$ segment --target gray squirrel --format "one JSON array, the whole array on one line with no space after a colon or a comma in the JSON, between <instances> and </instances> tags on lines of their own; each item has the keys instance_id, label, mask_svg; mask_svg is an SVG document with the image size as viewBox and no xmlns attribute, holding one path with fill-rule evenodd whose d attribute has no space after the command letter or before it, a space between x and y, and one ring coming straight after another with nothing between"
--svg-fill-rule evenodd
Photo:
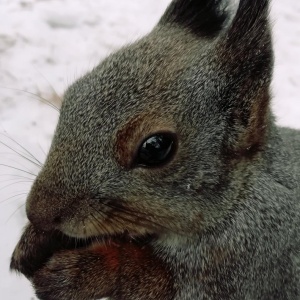
<instances>
[{"instance_id":1,"label":"gray squirrel","mask_svg":"<svg viewBox=\"0 0 300 300\"><path fill-rule=\"evenodd\" d=\"M32 283L40 300L87 300L105 297L118 300L196 300L293 300L300 299L300 180L300 131L276 127L270 107L270 85L273 67L273 54L269 18L269 0L173 0L157 25L148 35L112 54L91 71L69 87L65 94L57 127L47 159L28 196L26 207L29 222L12 256L11 269L23 273Z\"/></svg>"}]
</instances>

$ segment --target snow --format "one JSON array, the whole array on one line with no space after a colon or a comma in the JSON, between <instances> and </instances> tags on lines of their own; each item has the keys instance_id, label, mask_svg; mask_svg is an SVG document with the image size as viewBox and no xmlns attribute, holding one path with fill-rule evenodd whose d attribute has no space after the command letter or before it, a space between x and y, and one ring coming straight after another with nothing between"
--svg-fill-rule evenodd
<instances>
[{"instance_id":1,"label":"snow","mask_svg":"<svg viewBox=\"0 0 300 300\"><path fill-rule=\"evenodd\" d=\"M151 0L132 0L128 1L112 0L84 0L0 0L0 191L1 195L0 206L0 264L1 276L0 283L1 299L9 300L24 299L36 299L28 281L22 277L9 273L9 260L26 220L24 209L25 198L33 178L39 169L35 164L16 154L14 150L34 160L22 147L27 148L39 161L44 161L57 120L58 112L41 101L40 97L49 100L52 105L60 106L60 96L69 84L94 66L109 53L126 43L133 41L149 31L157 21L170 0L155 1ZM279 124L300 128L300 38L300 2L296 0L273 0L272 17L274 21L274 36L276 60L273 84L273 107ZM7 167L2 164L25 170L25 172ZM12 148L7 148L2 142Z\"/></svg>"}]
</instances>

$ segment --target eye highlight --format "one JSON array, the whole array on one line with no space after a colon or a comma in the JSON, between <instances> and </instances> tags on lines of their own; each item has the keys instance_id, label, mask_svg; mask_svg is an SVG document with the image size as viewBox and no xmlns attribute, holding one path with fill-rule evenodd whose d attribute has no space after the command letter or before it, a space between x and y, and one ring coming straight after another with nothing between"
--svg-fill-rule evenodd
<instances>
[{"instance_id":1,"label":"eye highlight","mask_svg":"<svg viewBox=\"0 0 300 300\"><path fill-rule=\"evenodd\" d=\"M157 167L162 165L170 161L173 156L175 152L176 146L176 136L172 133L158 133L150 136L145 139L140 146L137 153L135 164L142 167Z\"/></svg>"}]
</instances>

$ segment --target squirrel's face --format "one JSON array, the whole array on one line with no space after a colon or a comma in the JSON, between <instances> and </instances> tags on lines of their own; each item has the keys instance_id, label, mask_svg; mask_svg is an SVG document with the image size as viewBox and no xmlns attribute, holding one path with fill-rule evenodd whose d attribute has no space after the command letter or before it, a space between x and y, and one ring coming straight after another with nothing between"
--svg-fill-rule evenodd
<instances>
[{"instance_id":1,"label":"squirrel's face","mask_svg":"<svg viewBox=\"0 0 300 300\"><path fill-rule=\"evenodd\" d=\"M244 72L240 65L244 55L240 48L235 58L230 48L226 52L221 52L221 37L201 38L191 31L179 27L161 24L143 39L113 54L88 74L71 86L65 94L59 121L49 154L42 170L35 181L27 201L27 214L32 223L42 229L58 229L68 235L78 237L117 235L127 232L131 235L160 234L174 233L180 235L197 234L227 214L237 196L231 188L231 178L242 169L241 164L257 154L265 136L262 127L266 121L266 108L258 112L257 107L268 100L268 83L270 79L271 52L268 47L261 52L261 56L247 63L254 65L253 72ZM254 60L268 59L258 66Z\"/></svg>"}]
</instances>

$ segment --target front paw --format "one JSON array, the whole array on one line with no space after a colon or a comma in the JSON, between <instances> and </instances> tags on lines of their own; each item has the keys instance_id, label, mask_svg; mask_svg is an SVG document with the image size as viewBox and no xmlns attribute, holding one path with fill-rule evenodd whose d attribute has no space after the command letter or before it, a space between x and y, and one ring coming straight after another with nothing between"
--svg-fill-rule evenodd
<instances>
[{"instance_id":1,"label":"front paw","mask_svg":"<svg viewBox=\"0 0 300 300\"><path fill-rule=\"evenodd\" d=\"M54 255L47 263L43 268L36 272L33 278L32 277L32 282L38 297L43 300L74 299L81 299L77 297L79 291L77 289L79 281L80 276L80 256L73 253L63 252Z\"/></svg>"},{"instance_id":2,"label":"front paw","mask_svg":"<svg viewBox=\"0 0 300 300\"><path fill-rule=\"evenodd\" d=\"M22 236L14 250L11 260L10 269L19 272L23 273L26 277L30 279L33 275L35 271L39 269L51 254L51 249L48 236L44 233L38 231L29 223L26 227Z\"/></svg>"},{"instance_id":3,"label":"front paw","mask_svg":"<svg viewBox=\"0 0 300 300\"><path fill-rule=\"evenodd\" d=\"M28 279L32 278L35 272L43 267L54 253L62 249L71 249L76 247L74 245L75 241L70 238L65 236L61 233L57 231L47 232L40 231L33 227L33 225L29 223L26 227L23 234L20 239L12 255L10 269L15 271L20 272L25 275Z\"/></svg>"},{"instance_id":4,"label":"front paw","mask_svg":"<svg viewBox=\"0 0 300 300\"><path fill-rule=\"evenodd\" d=\"M103 257L99 252L87 249L82 250L76 250L62 251L54 254L50 260L46 263L44 267L35 273L32 279L33 286L39 299L44 300L85 300L98 299L104 297L108 297L113 293L114 279L114 273L111 268L108 273L104 263Z\"/></svg>"}]
</instances>

